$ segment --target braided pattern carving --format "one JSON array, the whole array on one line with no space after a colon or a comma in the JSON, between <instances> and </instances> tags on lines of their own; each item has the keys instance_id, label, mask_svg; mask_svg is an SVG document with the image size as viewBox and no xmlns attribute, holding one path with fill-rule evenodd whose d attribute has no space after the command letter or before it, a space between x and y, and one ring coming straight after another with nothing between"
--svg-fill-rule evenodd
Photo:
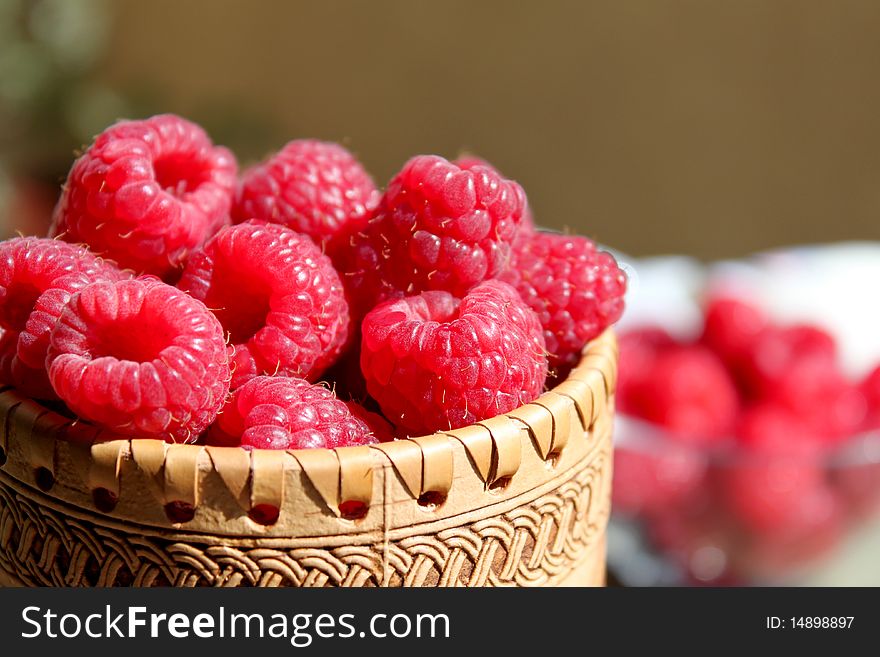
<instances>
[{"instance_id":1,"label":"braided pattern carving","mask_svg":"<svg viewBox=\"0 0 880 657\"><path fill-rule=\"evenodd\" d=\"M31 586L305 586L532 586L548 584L563 577L588 556L593 545L603 537L609 511L603 476L604 453L552 491L504 513L433 533L418 533L386 543L324 548L317 538L314 547L241 547L219 544L217 537L203 543L176 541L173 535L156 537L141 535L99 525L100 516L91 521L79 520L42 505L0 481L0 568Z\"/></svg>"}]
</instances>

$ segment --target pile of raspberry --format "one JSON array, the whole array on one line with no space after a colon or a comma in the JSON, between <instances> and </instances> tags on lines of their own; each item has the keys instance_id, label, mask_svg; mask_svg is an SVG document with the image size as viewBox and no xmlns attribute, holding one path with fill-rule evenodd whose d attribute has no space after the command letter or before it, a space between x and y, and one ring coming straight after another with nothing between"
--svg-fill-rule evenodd
<instances>
[{"instance_id":1,"label":"pile of raspberry","mask_svg":"<svg viewBox=\"0 0 880 657\"><path fill-rule=\"evenodd\" d=\"M536 232L522 187L473 156L451 162L434 155L412 157L381 192L356 157L338 144L295 139L239 177L235 155L213 142L201 127L175 115L162 115L111 125L75 160L61 194L48 238L16 238L0 243L0 383L99 427L106 438L121 436L261 449L334 448L450 430L509 411L538 397L550 381L575 364L584 346L620 317L627 280L614 259L588 239Z\"/></svg>"},{"instance_id":2,"label":"pile of raspberry","mask_svg":"<svg viewBox=\"0 0 880 657\"><path fill-rule=\"evenodd\" d=\"M833 337L822 328L806 324L782 325L771 320L758 306L738 296L716 294L706 302L702 334L692 341L677 340L657 326L626 331L620 338L620 373L617 398L619 411L646 424L630 426L627 433L632 442L619 445L615 455L614 512L639 518L655 545L678 559L687 571L703 549L716 548L726 554L727 565L712 577L733 582L756 569L776 576L798 561L816 557L836 544L847 524L880 506L880 466L845 458L851 439L880 428L880 366L862 381L851 381L843 372Z\"/></svg>"}]
</instances>

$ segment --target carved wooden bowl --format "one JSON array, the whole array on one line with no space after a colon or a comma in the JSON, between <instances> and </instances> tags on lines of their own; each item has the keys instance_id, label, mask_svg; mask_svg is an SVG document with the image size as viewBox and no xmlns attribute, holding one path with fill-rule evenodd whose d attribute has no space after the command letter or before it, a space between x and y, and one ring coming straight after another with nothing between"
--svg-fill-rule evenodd
<instances>
[{"instance_id":1,"label":"carved wooden bowl","mask_svg":"<svg viewBox=\"0 0 880 657\"><path fill-rule=\"evenodd\" d=\"M515 411L457 430L367 447L280 451L165 444L159 441L106 436L85 423L71 421L8 389L0 395L0 584L34 586L489 586L602 585L605 577L605 532L609 514L612 458L611 435L617 352L616 340L610 330L586 347L579 365L562 384Z\"/></svg>"}]
</instances>

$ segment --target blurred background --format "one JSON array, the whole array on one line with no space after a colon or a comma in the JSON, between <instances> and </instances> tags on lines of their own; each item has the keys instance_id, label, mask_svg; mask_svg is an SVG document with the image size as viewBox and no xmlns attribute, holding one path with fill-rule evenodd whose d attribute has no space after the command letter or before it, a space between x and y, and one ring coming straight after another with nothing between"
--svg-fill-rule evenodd
<instances>
[{"instance_id":1,"label":"blurred background","mask_svg":"<svg viewBox=\"0 0 880 657\"><path fill-rule=\"evenodd\" d=\"M451 157L466 149L484 157L524 185L540 224L559 228L567 226L635 255L684 251L702 258L730 257L784 244L880 237L880 84L880 4L871 1L753 0L673 0L661 2L566 1L310 2L223 0L0 0L0 218L3 232L36 232L77 149L113 120L164 111L178 112L205 125L216 141L232 147L244 163L261 157L291 138L309 136L342 141L358 155L382 185L412 153L435 152Z\"/></svg>"},{"instance_id":2,"label":"blurred background","mask_svg":"<svg viewBox=\"0 0 880 657\"><path fill-rule=\"evenodd\" d=\"M201 124L247 166L299 136L339 141L356 153L381 186L415 153L478 154L524 185L538 224L584 234L618 249L630 274L629 308L619 329L623 342L617 435L615 509L610 556L613 581L626 584L880 584L880 341L880 310L865 302L866 282L880 279L880 245L833 244L880 240L880 3L869 0L726 0L481 2L216 0L0 0L0 235L44 234L61 184L78 150L114 120L174 111ZM720 279L753 309L723 314L720 331L742 331L743 315L762 313L762 329L744 341L750 359L781 377L813 367L816 398L796 395L808 408L791 408L755 386L705 335ZM706 413L723 389L730 398L728 423L712 438L677 421ZM792 346L790 336L812 335L813 347ZM799 449L809 441L819 446L805 457ZM771 393L791 383L778 379L768 388Z\"/></svg>"}]
</instances>

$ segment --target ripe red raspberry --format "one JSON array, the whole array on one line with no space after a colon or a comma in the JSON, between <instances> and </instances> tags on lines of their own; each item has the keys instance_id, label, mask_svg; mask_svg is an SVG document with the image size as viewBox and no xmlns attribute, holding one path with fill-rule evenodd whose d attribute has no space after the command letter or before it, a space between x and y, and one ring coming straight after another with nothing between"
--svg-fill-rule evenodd
<instances>
[{"instance_id":1,"label":"ripe red raspberry","mask_svg":"<svg viewBox=\"0 0 880 657\"><path fill-rule=\"evenodd\" d=\"M810 519L810 508L815 500L826 494L827 490L822 470L816 462L809 459L793 459L786 457L773 457L749 459L748 454L739 458L742 463L718 470L714 476L719 485L721 500L728 512L746 529L761 535L785 534L798 531L802 524Z\"/></svg>"},{"instance_id":2,"label":"ripe red raspberry","mask_svg":"<svg viewBox=\"0 0 880 657\"><path fill-rule=\"evenodd\" d=\"M834 445L853 437L863 429L868 411L865 396L858 386L849 381L840 371L825 371L809 386L800 385L805 392L804 397L798 399L798 403L789 404L794 410L802 415L813 431L823 438L826 444Z\"/></svg>"},{"instance_id":3,"label":"ripe red raspberry","mask_svg":"<svg viewBox=\"0 0 880 657\"><path fill-rule=\"evenodd\" d=\"M215 418L228 393L230 374L222 326L202 303L177 289L154 279L137 279L118 282L99 281L88 286L71 298L52 331L47 361L50 379L57 394L80 417L119 432L130 432L136 437L168 439L173 442L193 442Z\"/></svg>"},{"instance_id":4,"label":"ripe red raspberry","mask_svg":"<svg viewBox=\"0 0 880 657\"><path fill-rule=\"evenodd\" d=\"M520 225L526 202L523 190L514 182L500 178L494 170L479 166L465 170L437 156L417 156L410 160L391 181L372 220L331 254L344 277L351 298L360 316L382 301L431 290L442 290L461 298L475 285L498 274L507 266L511 244Z\"/></svg>"},{"instance_id":5,"label":"ripe red raspberry","mask_svg":"<svg viewBox=\"0 0 880 657\"><path fill-rule=\"evenodd\" d=\"M782 405L765 401L750 407L743 411L738 421L736 436L740 448L745 450L746 454L764 454L775 458L787 456L794 458L816 457L821 449L822 438L805 417Z\"/></svg>"},{"instance_id":6,"label":"ripe red raspberry","mask_svg":"<svg viewBox=\"0 0 880 657\"><path fill-rule=\"evenodd\" d=\"M380 305L367 315L362 324L361 368L366 379L368 391L379 404L385 416L399 429L413 436L460 427L509 411L536 398L543 389L547 367L542 331L535 315L508 285L492 280L478 285L460 301L447 292L433 291Z\"/></svg>"},{"instance_id":7,"label":"ripe red raspberry","mask_svg":"<svg viewBox=\"0 0 880 657\"><path fill-rule=\"evenodd\" d=\"M748 397L785 407L803 421L812 434L820 436L827 442L833 442L850 437L861 428L866 412L866 403L863 395L844 375L839 368L834 340L827 332L815 326L797 325L782 327L767 325L752 332L733 364ZM754 329L758 323L752 322Z\"/></svg>"},{"instance_id":8,"label":"ripe red raspberry","mask_svg":"<svg viewBox=\"0 0 880 657\"><path fill-rule=\"evenodd\" d=\"M246 448L277 449L332 448L354 445L366 445L378 442L367 423L352 414L348 407L325 387L311 384L303 379L280 376L274 377L260 376L252 379L235 391L206 437L208 444L223 446L241 446Z\"/></svg>"},{"instance_id":9,"label":"ripe red raspberry","mask_svg":"<svg viewBox=\"0 0 880 657\"><path fill-rule=\"evenodd\" d=\"M706 469L705 458L695 450L677 445L659 445L657 450L649 451L638 446L634 448L618 447L614 453L613 508L616 512L635 515L667 510L698 490L703 480Z\"/></svg>"},{"instance_id":10,"label":"ripe red raspberry","mask_svg":"<svg viewBox=\"0 0 880 657\"><path fill-rule=\"evenodd\" d=\"M817 383L821 383L823 377L837 375L836 348L833 338L820 328L808 325L794 325L783 327L770 327L760 332L751 344L744 367L744 379L752 398L774 398L797 407L800 403L811 405L817 401L815 395Z\"/></svg>"},{"instance_id":11,"label":"ripe red raspberry","mask_svg":"<svg viewBox=\"0 0 880 657\"><path fill-rule=\"evenodd\" d=\"M94 280L103 279L119 280L123 275L111 263L103 261L82 247L46 238L16 238L0 243L0 325L4 330L3 365L0 369L0 383L13 385L24 394L41 399L55 399L49 382L45 363L51 330L71 296Z\"/></svg>"},{"instance_id":12,"label":"ripe red raspberry","mask_svg":"<svg viewBox=\"0 0 880 657\"><path fill-rule=\"evenodd\" d=\"M309 238L281 225L256 220L222 229L190 258L178 285L212 310L228 333L235 350L232 389L259 374L298 376L313 380L338 358L349 338L350 322L342 284L330 261Z\"/></svg>"},{"instance_id":13,"label":"ripe red raspberry","mask_svg":"<svg viewBox=\"0 0 880 657\"><path fill-rule=\"evenodd\" d=\"M805 493L795 505L783 524L768 531L750 536L751 544L743 558L750 570L756 572L759 579L779 578L780 574L791 571L801 564L815 563L817 559L827 557L840 543L848 524L846 514L849 510L845 501L831 488L823 487Z\"/></svg>"},{"instance_id":14,"label":"ripe red raspberry","mask_svg":"<svg viewBox=\"0 0 880 657\"><path fill-rule=\"evenodd\" d=\"M55 212L51 234L71 242L84 242L95 252L118 261L119 265L138 272L167 276L180 266L190 251L199 245L228 220L236 179L236 163L233 155L224 147L215 147L201 127L174 115L159 115L145 120L120 122L105 130L73 165Z\"/></svg>"},{"instance_id":15,"label":"ripe red raspberry","mask_svg":"<svg viewBox=\"0 0 880 657\"><path fill-rule=\"evenodd\" d=\"M706 307L704 326L701 341L716 353L735 374L741 372L746 359L758 337L769 325L768 318L756 307L733 297L719 296L710 300Z\"/></svg>"},{"instance_id":16,"label":"ripe red raspberry","mask_svg":"<svg viewBox=\"0 0 880 657\"><path fill-rule=\"evenodd\" d=\"M822 454L820 440L804 418L787 408L764 401L743 413L737 432L738 448L731 463L719 468L716 479L718 483L722 502L734 517L748 529L762 535L766 535L794 530L804 519L803 510L813 497L822 493L826 486L821 463Z\"/></svg>"},{"instance_id":17,"label":"ripe red raspberry","mask_svg":"<svg viewBox=\"0 0 880 657\"><path fill-rule=\"evenodd\" d=\"M255 219L278 223L311 237L317 244L328 243L341 231L354 224L361 225L366 221L378 203L380 195L372 179L352 154L340 145L312 140L294 140L263 163L246 172L237 194L232 217L237 222Z\"/></svg>"},{"instance_id":18,"label":"ripe red raspberry","mask_svg":"<svg viewBox=\"0 0 880 657\"><path fill-rule=\"evenodd\" d=\"M651 376L654 370L654 360L662 351L676 347L677 343L670 334L660 327L641 327L623 332L618 336L619 358L619 369L616 394L618 403L623 411L628 404L630 391L639 387L643 381Z\"/></svg>"},{"instance_id":19,"label":"ripe red raspberry","mask_svg":"<svg viewBox=\"0 0 880 657\"><path fill-rule=\"evenodd\" d=\"M623 311L627 279L611 254L597 250L595 244L587 238L544 233L536 233L517 240L514 247L509 269L500 275L499 279L511 284L530 307L537 313L542 325L552 368L560 368L560 374L576 363L586 343L597 336L620 317Z\"/></svg>"},{"instance_id":20,"label":"ripe red raspberry","mask_svg":"<svg viewBox=\"0 0 880 657\"><path fill-rule=\"evenodd\" d=\"M714 443L727 437L733 426L738 412L739 402L735 386L720 360L711 352L700 346L684 346L662 351L655 357L651 372L629 388L627 394L620 399L621 410L664 427L675 437L685 442L703 445Z\"/></svg>"}]
</instances>

